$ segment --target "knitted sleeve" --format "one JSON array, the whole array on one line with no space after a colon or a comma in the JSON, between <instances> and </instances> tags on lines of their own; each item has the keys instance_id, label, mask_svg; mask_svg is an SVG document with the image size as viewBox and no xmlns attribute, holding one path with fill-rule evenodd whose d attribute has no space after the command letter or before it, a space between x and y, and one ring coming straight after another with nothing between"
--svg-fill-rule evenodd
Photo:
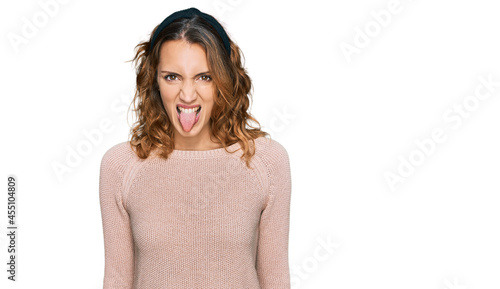
<instances>
[{"instance_id":1,"label":"knitted sleeve","mask_svg":"<svg viewBox=\"0 0 500 289\"><path fill-rule=\"evenodd\" d=\"M288 257L289 222L291 194L291 174L288 153L282 145L274 140L269 147L269 152L263 160L267 167L267 173L269 181L269 193L267 203L262 213L259 228L259 239L257 249L257 272L261 289L290 289L290 277Z\"/></svg>"},{"instance_id":2,"label":"knitted sleeve","mask_svg":"<svg viewBox=\"0 0 500 289\"><path fill-rule=\"evenodd\" d=\"M104 155L101 161L99 185L99 196L102 220L105 255L105 265L103 285L103 289L132 289L133 284L134 264L134 248L130 225L129 216L123 204L122 197L122 186L126 160L123 151L123 145L117 145L108 150Z\"/></svg>"}]
</instances>

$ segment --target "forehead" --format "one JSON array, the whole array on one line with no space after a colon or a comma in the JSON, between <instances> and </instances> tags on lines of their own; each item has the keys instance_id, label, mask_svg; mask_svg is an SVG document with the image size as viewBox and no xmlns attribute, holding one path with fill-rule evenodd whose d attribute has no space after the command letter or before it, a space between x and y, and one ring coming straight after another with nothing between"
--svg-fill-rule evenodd
<instances>
[{"instance_id":1,"label":"forehead","mask_svg":"<svg viewBox=\"0 0 500 289\"><path fill-rule=\"evenodd\" d=\"M207 70L208 66L206 54L204 48L200 45L196 43L192 44L182 39L178 40L170 40L163 43L160 50L159 66L159 70L177 70L177 72L194 72L200 70Z\"/></svg>"}]
</instances>

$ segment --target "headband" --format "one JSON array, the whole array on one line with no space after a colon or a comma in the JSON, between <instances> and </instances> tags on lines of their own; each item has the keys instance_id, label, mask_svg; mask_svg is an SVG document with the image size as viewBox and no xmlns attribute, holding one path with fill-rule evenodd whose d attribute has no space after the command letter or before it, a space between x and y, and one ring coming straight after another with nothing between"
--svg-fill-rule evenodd
<instances>
[{"instance_id":1,"label":"headband","mask_svg":"<svg viewBox=\"0 0 500 289\"><path fill-rule=\"evenodd\" d=\"M188 9L178 11L173 13L169 16L163 20L163 22L159 25L152 38L150 46L150 49L152 49L154 45L156 39L162 30L175 20L181 18L192 18L192 16L197 15L201 17L209 23L213 27L214 27L217 32L222 39L226 50L231 57L231 51L228 37L225 31L218 21L213 17L211 15L204 13L193 7Z\"/></svg>"}]
</instances>

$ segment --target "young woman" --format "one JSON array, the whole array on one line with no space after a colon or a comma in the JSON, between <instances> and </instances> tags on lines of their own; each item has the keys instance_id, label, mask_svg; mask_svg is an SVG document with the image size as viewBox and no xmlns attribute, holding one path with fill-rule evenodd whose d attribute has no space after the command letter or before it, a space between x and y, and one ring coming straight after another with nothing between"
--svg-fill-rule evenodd
<instances>
[{"instance_id":1,"label":"young woman","mask_svg":"<svg viewBox=\"0 0 500 289\"><path fill-rule=\"evenodd\" d=\"M101 162L99 190L103 227L105 255L104 289L218 288L259 289L273 289L290 288L288 253L289 224L291 193L291 176L288 154L284 147L259 128L249 126L250 120L259 124L248 111L251 80L242 66L240 49L228 36L220 24L213 17L194 8L174 12L154 29L149 40L139 43L136 55L137 83L134 104L138 119L131 131L131 140L114 145L104 155Z\"/></svg>"}]
</instances>

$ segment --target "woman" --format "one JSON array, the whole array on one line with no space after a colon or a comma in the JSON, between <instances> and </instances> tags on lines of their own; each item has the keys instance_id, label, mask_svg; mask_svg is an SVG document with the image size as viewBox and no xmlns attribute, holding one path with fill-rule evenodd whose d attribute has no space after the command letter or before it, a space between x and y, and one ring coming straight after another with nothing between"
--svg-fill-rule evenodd
<instances>
[{"instance_id":1,"label":"woman","mask_svg":"<svg viewBox=\"0 0 500 289\"><path fill-rule=\"evenodd\" d=\"M288 253L291 178L288 154L284 147L258 128L247 128L249 120L257 122L248 112L251 81L242 66L239 46L231 41L222 27L213 17L194 8L174 12L154 29L150 39L139 44L135 59L137 66L137 86L134 100L138 121L131 131L131 141L123 142L111 147L104 155L101 162L99 187L105 250L104 289L119 288L155 289L166 288L208 288L269 289L290 288Z\"/></svg>"}]
</instances>

